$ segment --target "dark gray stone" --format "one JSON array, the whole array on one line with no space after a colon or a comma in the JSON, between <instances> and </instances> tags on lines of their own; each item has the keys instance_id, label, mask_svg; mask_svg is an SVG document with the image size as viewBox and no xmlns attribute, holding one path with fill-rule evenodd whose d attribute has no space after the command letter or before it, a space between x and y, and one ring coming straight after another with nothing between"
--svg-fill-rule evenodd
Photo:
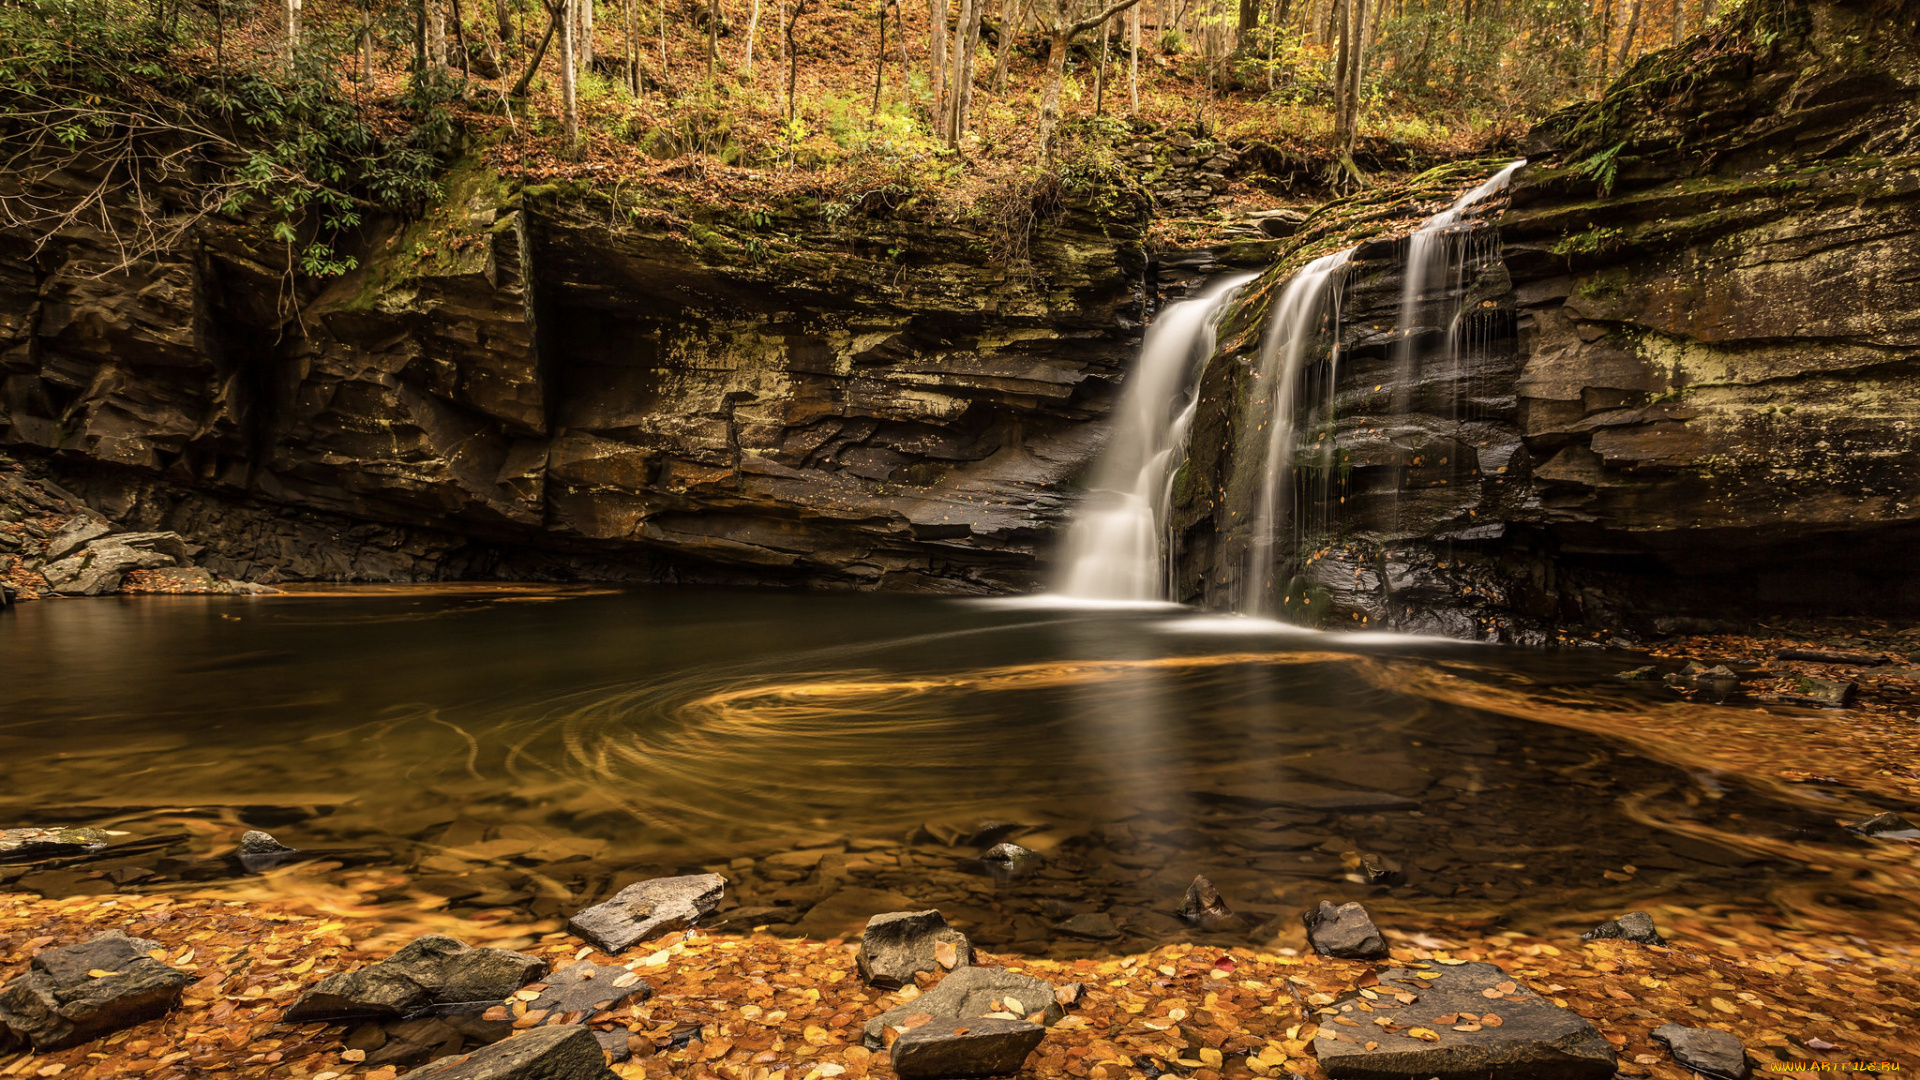
<instances>
[{"instance_id":1,"label":"dark gray stone","mask_svg":"<svg viewBox=\"0 0 1920 1080\"><path fill-rule=\"evenodd\" d=\"M715 909L724 894L725 879L713 873L652 879L627 886L609 900L579 912L569 922L569 930L612 956L638 943L666 933L685 930Z\"/></svg>"},{"instance_id":2,"label":"dark gray stone","mask_svg":"<svg viewBox=\"0 0 1920 1080\"><path fill-rule=\"evenodd\" d=\"M855 960L862 977L869 985L893 990L911 983L917 973L942 970L937 954L942 943L953 949L953 968L968 966L974 962L973 948L967 936L949 925L939 911L893 912L871 916L866 925Z\"/></svg>"},{"instance_id":3,"label":"dark gray stone","mask_svg":"<svg viewBox=\"0 0 1920 1080\"><path fill-rule=\"evenodd\" d=\"M33 958L29 971L0 988L0 1022L16 1041L29 1043L38 1051L58 1050L163 1015L176 1006L191 976L152 958L149 954L160 947L156 941L130 937L118 930L105 932L84 943L49 950ZM110 973L94 977L94 970Z\"/></svg>"},{"instance_id":4,"label":"dark gray stone","mask_svg":"<svg viewBox=\"0 0 1920 1080\"><path fill-rule=\"evenodd\" d=\"M594 1031L594 1036L612 1064L628 1061L632 1056L632 1048L630 1042L630 1034L625 1028L606 1031Z\"/></svg>"},{"instance_id":5,"label":"dark gray stone","mask_svg":"<svg viewBox=\"0 0 1920 1080\"><path fill-rule=\"evenodd\" d=\"M593 1032L579 1025L557 1025L534 1028L468 1054L441 1059L407 1074L410 1080L618 1080L618 1076L607 1065L605 1051Z\"/></svg>"},{"instance_id":6,"label":"dark gray stone","mask_svg":"<svg viewBox=\"0 0 1920 1080\"><path fill-rule=\"evenodd\" d=\"M1013 843L1004 842L995 845L981 856L983 862L996 863L1011 867L1039 861L1037 853Z\"/></svg>"},{"instance_id":7,"label":"dark gray stone","mask_svg":"<svg viewBox=\"0 0 1920 1080\"><path fill-rule=\"evenodd\" d=\"M1410 1077L1443 1080L1606 1080L1615 1074L1615 1055L1610 1045L1590 1022L1519 985L1499 967L1484 962L1416 969L1397 967L1382 973L1368 1013L1357 1009L1358 991L1344 993L1333 1005L1344 1017L1360 1021L1356 1028L1322 1021L1314 1040L1314 1052L1331 1080L1406 1080ZM1431 1043L1405 1033L1416 1026L1437 1032L1439 1040ZM1501 1018L1497 1027L1467 1020L1461 1014L1483 1017L1491 1013ZM1375 1024L1378 1017L1391 1018L1392 1029ZM1397 991L1414 999L1403 1004L1393 994ZM1440 1023L1444 1016L1456 1016L1454 1023Z\"/></svg>"},{"instance_id":8,"label":"dark gray stone","mask_svg":"<svg viewBox=\"0 0 1920 1080\"><path fill-rule=\"evenodd\" d=\"M1627 913L1599 925L1581 935L1583 941L1610 939L1626 940L1644 944L1664 946L1668 943L1657 931L1651 915L1645 912L1637 911Z\"/></svg>"},{"instance_id":9,"label":"dark gray stone","mask_svg":"<svg viewBox=\"0 0 1920 1080\"><path fill-rule=\"evenodd\" d=\"M585 1017L604 1010L620 1008L637 1001L646 1001L652 994L652 987L623 967L599 965L588 959L582 959L542 980L540 996L528 1004L529 1010L547 1010L551 1014ZM625 979L626 985L617 985Z\"/></svg>"},{"instance_id":10,"label":"dark gray stone","mask_svg":"<svg viewBox=\"0 0 1920 1080\"><path fill-rule=\"evenodd\" d=\"M972 966L952 972L938 984L911 1001L887 1011L867 1022L863 1035L865 1045L871 1049L882 1049L885 1028L903 1026L907 1017L925 1013L937 1019L972 1019L1002 1012L1029 1021L1038 1014L1040 1023L1049 1027L1066 1015L1058 1001L1055 985L1045 980L999 968Z\"/></svg>"},{"instance_id":11,"label":"dark gray stone","mask_svg":"<svg viewBox=\"0 0 1920 1080\"><path fill-rule=\"evenodd\" d=\"M331 975L303 994L284 1015L288 1023L356 1018L394 1018L434 1005L502 1001L547 970L546 962L502 949L474 948L444 935L429 935L415 940L391 957L358 970Z\"/></svg>"},{"instance_id":12,"label":"dark gray stone","mask_svg":"<svg viewBox=\"0 0 1920 1080\"><path fill-rule=\"evenodd\" d=\"M104 518L84 514L76 516L48 540L44 558L50 563L56 562L86 545L91 541L110 532L111 526Z\"/></svg>"},{"instance_id":13,"label":"dark gray stone","mask_svg":"<svg viewBox=\"0 0 1920 1080\"><path fill-rule=\"evenodd\" d=\"M1664 682L1672 688L1685 692L1697 692L1713 700L1723 700L1731 695L1738 689L1739 675L1724 665L1706 666L1697 661L1689 661L1684 668L1665 677Z\"/></svg>"},{"instance_id":14,"label":"dark gray stone","mask_svg":"<svg viewBox=\"0 0 1920 1080\"><path fill-rule=\"evenodd\" d=\"M1205 927L1220 925L1233 919L1233 912L1223 900L1213 883L1203 875L1198 875L1192 882L1176 913L1187 922Z\"/></svg>"},{"instance_id":15,"label":"dark gray stone","mask_svg":"<svg viewBox=\"0 0 1920 1080\"><path fill-rule=\"evenodd\" d=\"M1317 908L1302 915L1310 943L1317 954L1331 957L1350 959L1385 959L1388 955L1388 947L1363 906L1353 902L1337 906L1322 900Z\"/></svg>"},{"instance_id":16,"label":"dark gray stone","mask_svg":"<svg viewBox=\"0 0 1920 1080\"><path fill-rule=\"evenodd\" d=\"M1847 831L1866 837L1884 839L1920 839L1920 827L1899 815L1888 812L1844 825Z\"/></svg>"},{"instance_id":17,"label":"dark gray stone","mask_svg":"<svg viewBox=\"0 0 1920 1080\"><path fill-rule=\"evenodd\" d=\"M891 1062L898 1080L959 1080L1016 1074L1047 1032L1041 1025L1019 1020L977 1018L961 1020L937 1018L913 1028L897 1038L891 1049Z\"/></svg>"},{"instance_id":18,"label":"dark gray stone","mask_svg":"<svg viewBox=\"0 0 1920 1080\"><path fill-rule=\"evenodd\" d=\"M91 596L112 592L118 589L125 574L136 569L151 569L173 565L175 561L173 557L160 552L117 543L115 537L107 537L93 542L78 553L43 567L41 572L54 592L64 595Z\"/></svg>"},{"instance_id":19,"label":"dark gray stone","mask_svg":"<svg viewBox=\"0 0 1920 1080\"><path fill-rule=\"evenodd\" d=\"M1389 887L1405 884L1406 876L1402 867L1396 860L1374 853L1360 855L1360 872L1367 884L1380 887Z\"/></svg>"},{"instance_id":20,"label":"dark gray stone","mask_svg":"<svg viewBox=\"0 0 1920 1080\"><path fill-rule=\"evenodd\" d=\"M236 856L247 871L257 873L281 865L298 857L298 851L281 843L269 833L252 829L243 835L236 850Z\"/></svg>"},{"instance_id":21,"label":"dark gray stone","mask_svg":"<svg viewBox=\"0 0 1920 1080\"><path fill-rule=\"evenodd\" d=\"M92 828L50 828L24 827L0 830L0 861L25 861L91 853L105 848L109 838L104 831Z\"/></svg>"},{"instance_id":22,"label":"dark gray stone","mask_svg":"<svg viewBox=\"0 0 1920 1080\"><path fill-rule=\"evenodd\" d=\"M1735 1035L1713 1029L1691 1028L1669 1023L1654 1030L1650 1035L1653 1040L1667 1046L1677 1062L1699 1074L1717 1080L1747 1080L1753 1073L1743 1045Z\"/></svg>"}]
</instances>

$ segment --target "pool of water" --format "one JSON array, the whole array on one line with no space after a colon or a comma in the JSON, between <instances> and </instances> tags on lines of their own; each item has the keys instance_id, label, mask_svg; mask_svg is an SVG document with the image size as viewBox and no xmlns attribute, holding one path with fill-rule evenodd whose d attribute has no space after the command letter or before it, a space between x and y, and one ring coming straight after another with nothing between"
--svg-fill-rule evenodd
<instances>
[{"instance_id":1,"label":"pool of water","mask_svg":"<svg viewBox=\"0 0 1920 1080\"><path fill-rule=\"evenodd\" d=\"M707 868L730 878L726 924L831 938L892 907L936 905L989 948L1069 955L1199 937L1263 944L1296 932L1298 912L1320 898L1365 900L1374 911L1539 932L1666 901L1743 907L1773 919L1851 920L1880 936L1917 925L1911 892L1859 884L1891 870L1858 862L1868 847L1835 827L1840 795L1757 783L1637 734L1638 721L1683 707L1663 688L1611 678L1644 658L1595 650L1535 651L1376 635L1325 634L1150 605L1073 607L899 596L710 590L569 590L482 586L343 590L260 598L153 597L27 604L1 619L0 823L100 825L120 835L99 857L0 869L0 883L55 894L138 889L284 897L406 921L446 915L538 930L642 875ZM1210 876L1239 917L1223 927L1192 928L1170 914L1195 874ZM263 827L312 856L257 875L228 857L243 830ZM1059 924L1081 913L1107 913L1119 938L1075 937ZM979 857L1003 839L1038 853L1012 870Z\"/></svg>"}]
</instances>

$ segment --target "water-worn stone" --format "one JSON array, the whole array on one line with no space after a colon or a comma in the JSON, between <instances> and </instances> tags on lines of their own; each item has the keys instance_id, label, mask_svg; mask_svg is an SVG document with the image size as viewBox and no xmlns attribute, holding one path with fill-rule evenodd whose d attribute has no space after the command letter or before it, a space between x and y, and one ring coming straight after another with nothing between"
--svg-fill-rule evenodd
<instances>
[{"instance_id":1,"label":"water-worn stone","mask_svg":"<svg viewBox=\"0 0 1920 1080\"><path fill-rule=\"evenodd\" d=\"M1388 947L1363 906L1354 901L1337 906L1323 900L1316 909L1303 913L1303 919L1310 943L1317 953L1331 957L1350 959L1380 959L1388 956Z\"/></svg>"},{"instance_id":2,"label":"water-worn stone","mask_svg":"<svg viewBox=\"0 0 1920 1080\"><path fill-rule=\"evenodd\" d=\"M607 901L576 913L569 922L569 930L610 955L617 954L640 942L667 933L686 929L714 910L724 894L725 879L715 873L651 879L629 885Z\"/></svg>"},{"instance_id":3,"label":"water-worn stone","mask_svg":"<svg viewBox=\"0 0 1920 1080\"><path fill-rule=\"evenodd\" d=\"M1666 1045L1680 1064L1712 1080L1747 1080L1753 1074L1743 1043L1733 1035L1719 1030L1687 1027L1669 1023L1655 1029L1651 1034L1652 1040Z\"/></svg>"},{"instance_id":4,"label":"water-worn stone","mask_svg":"<svg viewBox=\"0 0 1920 1080\"><path fill-rule=\"evenodd\" d=\"M86 942L46 951L33 958L29 971L0 988L0 1022L16 1041L30 1044L39 1052L73 1045L165 1014L177 1005L191 976L148 955L161 947L157 941L131 937L117 930L105 932Z\"/></svg>"},{"instance_id":5,"label":"water-worn stone","mask_svg":"<svg viewBox=\"0 0 1920 1080\"><path fill-rule=\"evenodd\" d=\"M429 934L412 942L389 958L356 970L332 974L304 993L284 1015L288 1023L368 1017L397 1017L431 1005L502 1001L548 969L544 961L505 950L471 947L452 937Z\"/></svg>"},{"instance_id":6,"label":"water-worn stone","mask_svg":"<svg viewBox=\"0 0 1920 1080\"><path fill-rule=\"evenodd\" d=\"M623 967L599 965L588 959L583 959L544 978L538 997L527 1005L529 1010L546 1010L550 1015L591 1014L605 1010L623 1008L630 1004L647 1000L653 993L652 986Z\"/></svg>"},{"instance_id":7,"label":"water-worn stone","mask_svg":"<svg viewBox=\"0 0 1920 1080\"><path fill-rule=\"evenodd\" d=\"M896 989L912 982L915 974L971 965L974 960L973 946L965 934L950 926L937 909L911 912L892 912L872 916L867 922L855 960L862 977L868 984L885 989ZM944 952L948 963L940 963Z\"/></svg>"},{"instance_id":8,"label":"water-worn stone","mask_svg":"<svg viewBox=\"0 0 1920 1080\"><path fill-rule=\"evenodd\" d=\"M103 830L92 828L55 828L23 827L0 830L0 861L28 861L95 852L104 848L110 839Z\"/></svg>"},{"instance_id":9,"label":"water-worn stone","mask_svg":"<svg viewBox=\"0 0 1920 1080\"><path fill-rule=\"evenodd\" d=\"M410 1080L618 1080L617 1075L607 1066L605 1053L594 1033L581 1025L540 1026L467 1054L441 1059L407 1074Z\"/></svg>"},{"instance_id":10,"label":"water-worn stone","mask_svg":"<svg viewBox=\"0 0 1920 1080\"><path fill-rule=\"evenodd\" d=\"M891 1049L891 1063L898 1080L957 1080L1010 1075L1019 1072L1026 1059L1045 1037L1045 1027L1022 1020L979 1018L960 1020L937 1018L912 1028L896 1039Z\"/></svg>"},{"instance_id":11,"label":"water-worn stone","mask_svg":"<svg viewBox=\"0 0 1920 1080\"><path fill-rule=\"evenodd\" d=\"M1373 991L1382 1005L1397 991L1414 999L1371 1015L1357 1010L1358 990L1342 994L1331 1007L1362 1022L1358 1028L1323 1022L1314 1039L1314 1051L1327 1075L1335 1080L1400 1080L1410 1077L1443 1080L1607 1080L1616 1072L1613 1048L1590 1022L1519 985L1502 969L1487 962L1417 968L1397 967L1382 973ZM1392 1016L1394 1031L1366 1022L1381 1014ZM1407 1033L1417 1027L1436 1033L1438 1041L1427 1041ZM1500 1018L1497 1026L1483 1022L1490 1013Z\"/></svg>"},{"instance_id":12,"label":"water-worn stone","mask_svg":"<svg viewBox=\"0 0 1920 1080\"><path fill-rule=\"evenodd\" d=\"M104 518L87 514L81 514L75 516L48 540L43 557L50 563L57 562L96 538L106 535L112 528Z\"/></svg>"},{"instance_id":13,"label":"water-worn stone","mask_svg":"<svg viewBox=\"0 0 1920 1080\"><path fill-rule=\"evenodd\" d=\"M243 834L234 854L249 872L259 872L282 864L298 856L299 851L283 844L269 833L258 830L251 830Z\"/></svg>"},{"instance_id":14,"label":"water-worn stone","mask_svg":"<svg viewBox=\"0 0 1920 1080\"><path fill-rule=\"evenodd\" d=\"M1215 926L1233 919L1233 913L1209 878L1198 874L1190 885L1176 913L1187 922L1205 927Z\"/></svg>"},{"instance_id":15,"label":"water-worn stone","mask_svg":"<svg viewBox=\"0 0 1920 1080\"><path fill-rule=\"evenodd\" d=\"M135 569L150 569L174 565L174 557L161 552L128 546L117 542L118 537L108 537L88 545L78 553L42 568L41 572L55 593L74 596L93 596L111 592L118 588L125 574Z\"/></svg>"},{"instance_id":16,"label":"water-worn stone","mask_svg":"<svg viewBox=\"0 0 1920 1080\"><path fill-rule=\"evenodd\" d=\"M1623 914L1617 918L1603 923L1583 933L1580 938L1585 941L1612 939L1624 940L1651 945L1663 946L1668 943L1658 932L1650 914L1641 910Z\"/></svg>"},{"instance_id":17,"label":"water-worn stone","mask_svg":"<svg viewBox=\"0 0 1920 1080\"><path fill-rule=\"evenodd\" d=\"M1864 837L1882 839L1920 839L1920 827L1898 814L1886 812L1843 826L1848 831Z\"/></svg>"},{"instance_id":18,"label":"water-worn stone","mask_svg":"<svg viewBox=\"0 0 1920 1080\"><path fill-rule=\"evenodd\" d=\"M938 1019L967 1019L999 1014L1051 1026L1065 1015L1052 982L999 968L972 966L955 971L910 1002L887 1011L867 1022L863 1031L864 1044L871 1049L882 1049L886 1027L903 1027L907 1018L922 1013Z\"/></svg>"}]
</instances>

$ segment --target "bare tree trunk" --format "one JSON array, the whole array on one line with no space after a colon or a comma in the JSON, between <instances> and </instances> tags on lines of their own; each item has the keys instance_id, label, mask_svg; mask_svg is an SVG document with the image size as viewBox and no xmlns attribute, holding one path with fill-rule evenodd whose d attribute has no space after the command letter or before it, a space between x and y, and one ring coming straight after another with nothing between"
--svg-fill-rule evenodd
<instances>
[{"instance_id":1,"label":"bare tree trunk","mask_svg":"<svg viewBox=\"0 0 1920 1080\"><path fill-rule=\"evenodd\" d=\"M578 19L579 33L576 44L579 61L583 69L590 69L594 58L595 0L571 0L578 8Z\"/></svg>"},{"instance_id":2,"label":"bare tree trunk","mask_svg":"<svg viewBox=\"0 0 1920 1080\"><path fill-rule=\"evenodd\" d=\"M1104 78L1108 62L1110 29L1110 22L1102 24L1099 55L1096 70L1096 86L1095 117L1104 116Z\"/></svg>"},{"instance_id":3,"label":"bare tree trunk","mask_svg":"<svg viewBox=\"0 0 1920 1080\"><path fill-rule=\"evenodd\" d=\"M743 74L750 81L752 77L753 57L757 34L757 26L761 8L761 0L752 0L744 55ZM885 11L882 7L882 34L884 37L884 21Z\"/></svg>"},{"instance_id":4,"label":"bare tree trunk","mask_svg":"<svg viewBox=\"0 0 1920 1080\"><path fill-rule=\"evenodd\" d=\"M301 29L302 0L286 0L285 15L285 58L290 65L293 61L300 41Z\"/></svg>"},{"instance_id":5,"label":"bare tree trunk","mask_svg":"<svg viewBox=\"0 0 1920 1080\"><path fill-rule=\"evenodd\" d=\"M707 0L707 13L709 26L708 33L707 62L707 80L710 87L716 80L717 60L717 42L718 26L721 16L720 0Z\"/></svg>"},{"instance_id":6,"label":"bare tree trunk","mask_svg":"<svg viewBox=\"0 0 1920 1080\"><path fill-rule=\"evenodd\" d=\"M461 93L463 100L467 97L469 84L471 80L470 61L464 37L464 20L460 0L450 0L452 12L456 54L458 57L462 80Z\"/></svg>"},{"instance_id":7,"label":"bare tree trunk","mask_svg":"<svg viewBox=\"0 0 1920 1080\"><path fill-rule=\"evenodd\" d=\"M1627 67L1640 23L1642 8L1642 0L1633 0L1627 27L1617 58L1617 64L1623 72Z\"/></svg>"},{"instance_id":8,"label":"bare tree trunk","mask_svg":"<svg viewBox=\"0 0 1920 1080\"><path fill-rule=\"evenodd\" d=\"M560 18L562 95L564 110L564 130L566 154L569 158L577 158L579 135L576 84L576 61L573 36L574 28L570 7L575 0L560 0L562 13Z\"/></svg>"},{"instance_id":9,"label":"bare tree trunk","mask_svg":"<svg viewBox=\"0 0 1920 1080\"><path fill-rule=\"evenodd\" d=\"M876 66L873 97L870 111L871 115L878 115L884 78L886 25L889 3L882 3L879 10L876 55Z\"/></svg>"},{"instance_id":10,"label":"bare tree trunk","mask_svg":"<svg viewBox=\"0 0 1920 1080\"><path fill-rule=\"evenodd\" d=\"M1348 71L1351 57L1349 28L1350 0L1336 0L1336 9L1331 30L1336 44L1336 57L1334 79L1335 146L1344 146L1345 138L1344 122L1346 115L1346 99L1348 83Z\"/></svg>"},{"instance_id":11,"label":"bare tree trunk","mask_svg":"<svg viewBox=\"0 0 1920 1080\"><path fill-rule=\"evenodd\" d=\"M1352 56L1349 73L1350 83L1347 99L1348 116L1345 124L1346 136L1343 150L1350 153L1356 143L1358 123L1361 107L1368 21L1368 0L1355 0L1355 11L1353 17L1353 33Z\"/></svg>"},{"instance_id":12,"label":"bare tree trunk","mask_svg":"<svg viewBox=\"0 0 1920 1080\"><path fill-rule=\"evenodd\" d=\"M948 33L947 24L948 0L930 0L931 78L930 87L933 101L932 116L936 118L936 123L946 115L945 71L948 61L947 51Z\"/></svg>"},{"instance_id":13,"label":"bare tree trunk","mask_svg":"<svg viewBox=\"0 0 1920 1080\"><path fill-rule=\"evenodd\" d=\"M623 0L623 12L625 24L625 58L628 88L630 96L637 99L640 95L640 78L638 64L641 47L638 39L637 12L637 0Z\"/></svg>"},{"instance_id":14,"label":"bare tree trunk","mask_svg":"<svg viewBox=\"0 0 1920 1080\"><path fill-rule=\"evenodd\" d=\"M510 0L495 0L495 15L499 42L505 43L512 40L513 29Z\"/></svg>"},{"instance_id":15,"label":"bare tree trunk","mask_svg":"<svg viewBox=\"0 0 1920 1080\"><path fill-rule=\"evenodd\" d=\"M796 0L791 15L787 20L784 33L785 45L789 74L787 84L788 113L789 131L796 116L797 70L797 48L794 38L794 31L800 18L804 16L812 0Z\"/></svg>"},{"instance_id":16,"label":"bare tree trunk","mask_svg":"<svg viewBox=\"0 0 1920 1080\"><path fill-rule=\"evenodd\" d=\"M973 81L973 75L985 0L962 0L956 35L949 94L950 98L947 138L950 147L958 149L967 129Z\"/></svg>"},{"instance_id":17,"label":"bare tree trunk","mask_svg":"<svg viewBox=\"0 0 1920 1080\"><path fill-rule=\"evenodd\" d=\"M532 81L536 75L549 46L559 29L559 21L565 17L565 7L563 3L557 6L549 5L549 22L546 30L536 47L527 68L510 91L511 97L523 97L528 91Z\"/></svg>"},{"instance_id":18,"label":"bare tree trunk","mask_svg":"<svg viewBox=\"0 0 1920 1080\"><path fill-rule=\"evenodd\" d=\"M1676 47L1682 44L1685 36L1685 7L1684 0L1672 0L1671 9L1671 45Z\"/></svg>"},{"instance_id":19,"label":"bare tree trunk","mask_svg":"<svg viewBox=\"0 0 1920 1080\"><path fill-rule=\"evenodd\" d=\"M1140 46L1141 14L1140 5L1136 4L1129 14L1129 44L1130 50L1129 73L1129 117L1135 117L1138 113L1138 63Z\"/></svg>"},{"instance_id":20,"label":"bare tree trunk","mask_svg":"<svg viewBox=\"0 0 1920 1080\"><path fill-rule=\"evenodd\" d=\"M1040 114L1039 138L1050 162L1052 157L1051 137L1060 119L1060 101L1064 80L1067 51L1071 39L1068 35L1054 28L1049 35L1050 44Z\"/></svg>"},{"instance_id":21,"label":"bare tree trunk","mask_svg":"<svg viewBox=\"0 0 1920 1080\"><path fill-rule=\"evenodd\" d=\"M446 39L445 11L439 0L427 0L429 16L429 62L432 67L439 68L445 66L447 54Z\"/></svg>"},{"instance_id":22,"label":"bare tree trunk","mask_svg":"<svg viewBox=\"0 0 1920 1080\"><path fill-rule=\"evenodd\" d=\"M1600 51L1600 78L1603 85L1609 76L1612 48L1613 0L1602 0L1601 32L1599 45Z\"/></svg>"},{"instance_id":23,"label":"bare tree trunk","mask_svg":"<svg viewBox=\"0 0 1920 1080\"><path fill-rule=\"evenodd\" d=\"M997 94L1004 91L1012 55L1016 49L1018 39L1027 22L1028 10L1027 0L1003 0L1003 11L1011 11L1011 16L1003 16L1003 23L991 85L993 92Z\"/></svg>"}]
</instances>

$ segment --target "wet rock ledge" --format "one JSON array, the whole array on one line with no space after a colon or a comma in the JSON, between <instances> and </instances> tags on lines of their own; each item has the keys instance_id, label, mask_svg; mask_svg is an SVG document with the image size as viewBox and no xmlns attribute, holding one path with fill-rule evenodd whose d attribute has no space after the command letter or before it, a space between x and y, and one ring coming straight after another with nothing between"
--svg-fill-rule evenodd
<instances>
[{"instance_id":1,"label":"wet rock ledge","mask_svg":"<svg viewBox=\"0 0 1920 1080\"><path fill-rule=\"evenodd\" d=\"M0 1020L12 1045L0 1064L6 1075L179 1078L230 1075L286 1080L390 1080L402 1074L446 1080L592 1080L673 1076L768 1080L886 1077L921 1080L1012 1074L1039 1077L1343 1078L1403 1074L1449 1078L1682 1077L1706 1067L1735 1078L1766 1064L1897 1059L1901 1037L1915 1023L1920 975L1912 961L1675 915L1658 926L1671 946L1611 937L1542 939L1422 919L1416 931L1356 907L1342 910L1387 945L1355 960L1320 954L1347 951L1320 919L1267 951L1174 945L1135 955L1058 961L988 955L925 913L876 913L863 942L662 930L611 956L565 932L482 923L384 924L304 913L287 906L154 896L75 897L61 902L0 894ZM664 888L701 909L696 878ZM876 962L891 972L892 989L862 979ZM35 1000L67 1018L31 1019ZM628 899L610 913L646 918ZM1616 923L1641 925L1646 913L1622 913Z\"/></svg>"}]
</instances>

